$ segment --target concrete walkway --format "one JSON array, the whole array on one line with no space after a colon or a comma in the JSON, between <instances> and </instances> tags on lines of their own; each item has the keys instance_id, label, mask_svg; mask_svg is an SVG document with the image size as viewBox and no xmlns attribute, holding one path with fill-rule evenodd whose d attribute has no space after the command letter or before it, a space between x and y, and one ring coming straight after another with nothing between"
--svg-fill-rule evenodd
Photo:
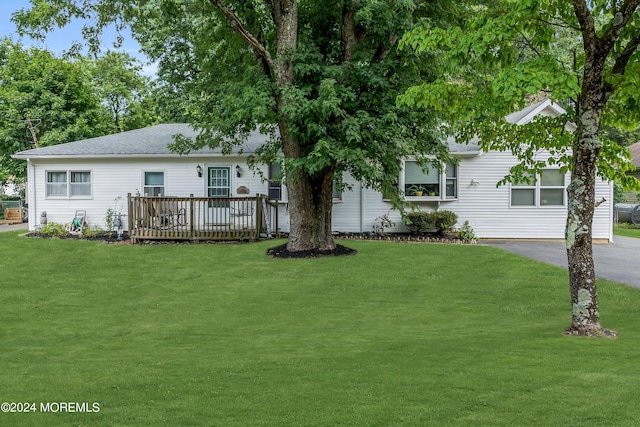
<instances>
[{"instance_id":1,"label":"concrete walkway","mask_svg":"<svg viewBox=\"0 0 640 427\"><path fill-rule=\"evenodd\" d=\"M594 244L593 248L595 267L597 277L623 283L640 288L640 239L618 236L614 236L614 242L609 244ZM524 241L486 240L480 243L499 248L537 260L562 267L567 269L567 259L565 242Z\"/></svg>"}]
</instances>

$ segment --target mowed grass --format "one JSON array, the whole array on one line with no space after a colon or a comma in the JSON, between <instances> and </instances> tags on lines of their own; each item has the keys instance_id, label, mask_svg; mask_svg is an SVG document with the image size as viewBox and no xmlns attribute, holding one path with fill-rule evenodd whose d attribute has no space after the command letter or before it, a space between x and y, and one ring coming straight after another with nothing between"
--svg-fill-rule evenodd
<instances>
[{"instance_id":1,"label":"mowed grass","mask_svg":"<svg viewBox=\"0 0 640 427\"><path fill-rule=\"evenodd\" d=\"M623 226L618 226L614 227L614 235L618 235L628 237L636 238L640 239L640 226L628 224Z\"/></svg>"},{"instance_id":2,"label":"mowed grass","mask_svg":"<svg viewBox=\"0 0 640 427\"><path fill-rule=\"evenodd\" d=\"M561 332L571 321L567 271L481 245L474 246L353 241L341 242L358 250L357 256L316 259L269 259L265 250L281 242L233 245L109 245L93 242L25 238L13 233L0 233L0 402L98 402L99 413L0 413L0 425L211 426L515 426L550 426L639 425L640 413L637 397L640 390L640 291L607 281L600 282L600 307L604 325L621 333L617 340L567 338Z\"/></svg>"}]
</instances>

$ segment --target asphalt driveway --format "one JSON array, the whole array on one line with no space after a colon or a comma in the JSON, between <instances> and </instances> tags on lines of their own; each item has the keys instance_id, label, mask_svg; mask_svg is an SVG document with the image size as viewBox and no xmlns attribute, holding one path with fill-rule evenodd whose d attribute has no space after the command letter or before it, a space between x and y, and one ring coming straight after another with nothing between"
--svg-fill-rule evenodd
<instances>
[{"instance_id":1,"label":"asphalt driveway","mask_svg":"<svg viewBox=\"0 0 640 427\"><path fill-rule=\"evenodd\" d=\"M618 236L614 236L614 242L609 244L594 244L593 248L596 276L602 278L626 284L640 288L640 239ZM566 248L564 242L531 241L518 241L488 240L481 243L499 248L537 260L562 267L567 269L567 261Z\"/></svg>"}]
</instances>

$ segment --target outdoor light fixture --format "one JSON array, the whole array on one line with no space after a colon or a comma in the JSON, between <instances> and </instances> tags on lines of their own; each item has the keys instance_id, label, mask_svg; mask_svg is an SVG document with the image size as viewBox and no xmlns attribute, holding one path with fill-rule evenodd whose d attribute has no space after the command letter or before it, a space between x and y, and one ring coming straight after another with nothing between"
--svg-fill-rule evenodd
<instances>
[{"instance_id":1,"label":"outdoor light fixture","mask_svg":"<svg viewBox=\"0 0 640 427\"><path fill-rule=\"evenodd\" d=\"M202 177L203 171L202 167L199 165L198 164L196 168L198 177Z\"/></svg>"},{"instance_id":2,"label":"outdoor light fixture","mask_svg":"<svg viewBox=\"0 0 640 427\"><path fill-rule=\"evenodd\" d=\"M476 186L480 185L480 182L478 180L474 179L472 179L470 185L472 186Z\"/></svg>"},{"instance_id":3,"label":"outdoor light fixture","mask_svg":"<svg viewBox=\"0 0 640 427\"><path fill-rule=\"evenodd\" d=\"M241 177L241 170L240 165L236 165L235 169L236 173L236 174L238 178Z\"/></svg>"}]
</instances>

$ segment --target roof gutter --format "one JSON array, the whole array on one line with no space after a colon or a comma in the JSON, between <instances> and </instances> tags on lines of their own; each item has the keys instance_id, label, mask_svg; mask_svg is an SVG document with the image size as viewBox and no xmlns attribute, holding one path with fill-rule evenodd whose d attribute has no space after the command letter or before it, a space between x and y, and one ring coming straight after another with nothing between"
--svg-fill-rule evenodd
<instances>
[{"instance_id":1,"label":"roof gutter","mask_svg":"<svg viewBox=\"0 0 640 427\"><path fill-rule=\"evenodd\" d=\"M173 159L180 158L205 158L218 157L222 158L237 157L246 157L254 153L244 152L242 154L238 153L234 153L226 155L221 153L195 154L189 154L185 155L175 154L92 154L88 155L78 154L57 154L43 155L23 154L17 153L11 156L12 158L25 160L30 159L113 159L132 158L137 159L152 158L156 159L161 158Z\"/></svg>"}]
</instances>

